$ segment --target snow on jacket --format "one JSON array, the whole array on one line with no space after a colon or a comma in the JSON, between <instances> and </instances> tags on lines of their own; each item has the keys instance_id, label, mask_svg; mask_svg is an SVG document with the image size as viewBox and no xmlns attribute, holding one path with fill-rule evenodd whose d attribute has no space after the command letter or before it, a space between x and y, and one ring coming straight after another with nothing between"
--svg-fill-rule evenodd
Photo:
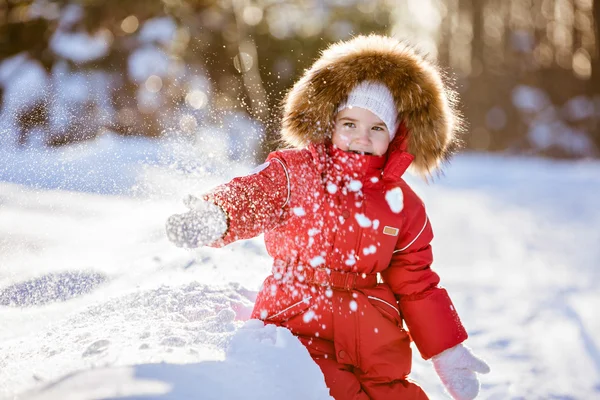
<instances>
[{"instance_id":1,"label":"snow on jacket","mask_svg":"<svg viewBox=\"0 0 600 400\"><path fill-rule=\"evenodd\" d=\"M356 291L361 297L350 297L344 306L348 312L360 311L351 301L367 301L385 316L392 319L401 327L403 318L423 358L427 359L465 340L466 333L445 289L438 287L439 277L430 267L432 260L431 241L433 234L423 203L400 176L411 160L406 152L394 152L387 157L365 156L344 152L327 143L300 150L285 150L272 153L265 169L255 174L238 178L213 190L207 197L223 208L229 217L229 229L225 237L215 246L221 246L237 240L254 237L264 232L267 251L274 259L273 274L266 279L256 301L253 317L273 322L283 322L315 306L314 319L326 319L324 310L331 306L331 298L340 295L337 291L328 293L326 288L306 285L294 275L298 268L314 268L370 274L380 273L384 283ZM364 324L369 334L361 337L367 341L378 338L367 318L363 315L356 319L356 324ZM353 344L354 337L336 338L339 343ZM352 335L352 324L345 329L337 329L345 335ZM355 352L346 348L345 352L352 359Z\"/></svg>"},{"instance_id":2,"label":"snow on jacket","mask_svg":"<svg viewBox=\"0 0 600 400\"><path fill-rule=\"evenodd\" d=\"M425 177L431 174L450 153L456 142L454 134L459 120L453 108L452 95L445 87L437 70L411 49L391 39L378 36L359 37L328 48L288 93L285 100L282 137L292 148L271 153L262 170L217 187L204 197L222 207L228 217L228 232L214 247L264 234L267 251L273 258L273 273L267 277L256 300L253 317L288 327L307 347L314 358L329 357L390 382L407 377L411 366L410 337L414 341L422 356L427 359L466 340L467 335L447 293L439 284L439 277L432 269L432 229L422 201L401 177L408 167ZM330 141L336 107L358 82L377 79L389 87L394 97L402 123L385 156L359 155L338 150ZM333 290L326 284L314 284L328 281L324 274L346 277L347 287ZM403 328L406 323L410 336Z\"/></svg>"}]
</instances>

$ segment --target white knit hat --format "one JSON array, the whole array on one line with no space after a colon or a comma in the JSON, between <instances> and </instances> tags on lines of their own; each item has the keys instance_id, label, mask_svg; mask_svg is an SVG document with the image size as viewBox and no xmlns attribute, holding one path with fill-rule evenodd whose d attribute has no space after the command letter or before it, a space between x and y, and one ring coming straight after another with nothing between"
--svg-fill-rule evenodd
<instances>
[{"instance_id":1,"label":"white knit hat","mask_svg":"<svg viewBox=\"0 0 600 400\"><path fill-rule=\"evenodd\" d=\"M347 100L342 102L338 107L337 112L339 112L346 108L358 107L369 110L383 121L387 126L391 141L396 132L398 126L397 121L397 117L398 113L393 96L387 86L381 83L374 81L363 81L354 87L348 96Z\"/></svg>"}]
</instances>

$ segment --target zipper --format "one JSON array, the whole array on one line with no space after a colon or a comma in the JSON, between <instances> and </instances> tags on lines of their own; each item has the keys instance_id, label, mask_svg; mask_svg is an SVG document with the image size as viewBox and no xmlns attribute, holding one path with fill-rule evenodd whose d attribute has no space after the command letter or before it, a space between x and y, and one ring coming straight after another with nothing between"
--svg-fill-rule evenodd
<instances>
[{"instance_id":1,"label":"zipper","mask_svg":"<svg viewBox=\"0 0 600 400\"><path fill-rule=\"evenodd\" d=\"M362 242L364 228L358 222L356 218L356 213L352 216L351 216L357 224L358 230L357 235L358 233L357 238L355 250L355 259L358 264L358 262L359 258L363 255L360 254L360 249ZM365 211L366 207L366 201L364 191L362 194L360 213L366 217Z\"/></svg>"}]
</instances>

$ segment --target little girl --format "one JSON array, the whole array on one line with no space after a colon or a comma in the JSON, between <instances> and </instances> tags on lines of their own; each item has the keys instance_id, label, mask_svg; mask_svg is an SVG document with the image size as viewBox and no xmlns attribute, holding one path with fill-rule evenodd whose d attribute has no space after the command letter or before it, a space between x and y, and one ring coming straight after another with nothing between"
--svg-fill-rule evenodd
<instances>
[{"instance_id":1,"label":"little girl","mask_svg":"<svg viewBox=\"0 0 600 400\"><path fill-rule=\"evenodd\" d=\"M425 360L429 358L450 395L456 399L474 399L480 391L476 372L489 373L489 367L462 344L468 336L445 289L439 286L439 277L432 269L432 229L423 203L402 178L408 167L425 177L435 171L454 146L457 117L450 96L435 68L406 45L392 38L373 35L338 43L328 48L286 95L281 136L292 148L270 153L265 163L248 176L236 178L197 198L190 196L186 202L191 211L168 218L167 235L177 246L194 247L205 245L217 247L264 233L267 251L273 259L273 268L259 292L251 317L288 328L305 346L322 371L331 394L336 400L365 399L428 399L421 388L407 378L411 370L411 339Z\"/></svg>"}]
</instances>

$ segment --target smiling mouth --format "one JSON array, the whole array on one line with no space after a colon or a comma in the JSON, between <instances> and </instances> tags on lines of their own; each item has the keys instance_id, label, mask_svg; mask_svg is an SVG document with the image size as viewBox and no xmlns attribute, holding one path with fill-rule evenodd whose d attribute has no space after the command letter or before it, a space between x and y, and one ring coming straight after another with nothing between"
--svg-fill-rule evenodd
<instances>
[{"instance_id":1,"label":"smiling mouth","mask_svg":"<svg viewBox=\"0 0 600 400\"><path fill-rule=\"evenodd\" d=\"M354 150L349 150L350 152L361 155L373 155L373 153L369 152L358 151Z\"/></svg>"}]
</instances>

